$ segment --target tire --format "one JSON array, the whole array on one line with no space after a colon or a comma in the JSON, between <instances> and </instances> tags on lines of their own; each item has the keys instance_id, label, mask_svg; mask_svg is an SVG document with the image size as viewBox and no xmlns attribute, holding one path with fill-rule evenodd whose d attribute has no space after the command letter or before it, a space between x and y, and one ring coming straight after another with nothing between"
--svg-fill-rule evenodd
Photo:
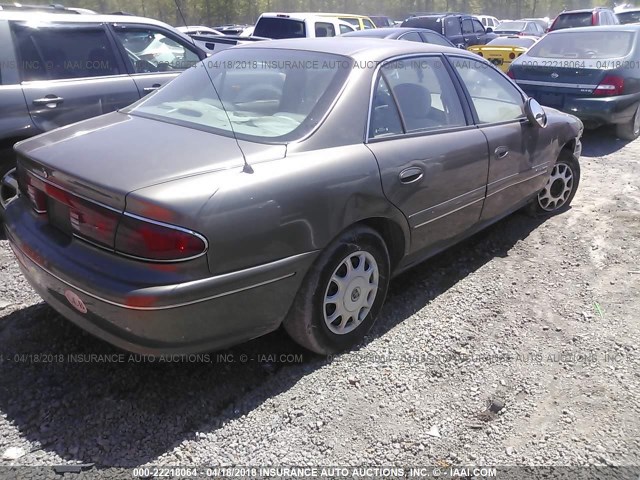
<instances>
[{"instance_id":1,"label":"tire","mask_svg":"<svg viewBox=\"0 0 640 480\"><path fill-rule=\"evenodd\" d=\"M567 210L578 188L580 179L580 166L578 161L568 151L562 151L554 166L553 166L546 185L531 202L528 209L528 213L535 217L541 217L550 216L563 211Z\"/></svg>"},{"instance_id":2,"label":"tire","mask_svg":"<svg viewBox=\"0 0 640 480\"><path fill-rule=\"evenodd\" d=\"M2 221L5 207L12 199L13 195L18 193L17 192L14 181L10 186L8 180L5 178L7 174L15 170L15 157L12 150L0 150L0 221Z\"/></svg>"},{"instance_id":3,"label":"tire","mask_svg":"<svg viewBox=\"0 0 640 480\"><path fill-rule=\"evenodd\" d=\"M616 124L616 136L622 139L631 141L637 139L640 135L640 104L636 109L635 115L631 118L629 122L622 124Z\"/></svg>"},{"instance_id":4,"label":"tire","mask_svg":"<svg viewBox=\"0 0 640 480\"><path fill-rule=\"evenodd\" d=\"M331 354L345 350L361 341L374 323L384 302L388 288L390 276L390 257L384 241L376 231L365 226L356 226L344 232L329 245L324 250L308 272L289 312L283 323L285 329L294 341L311 351L320 354ZM342 288L337 287L342 279L346 280ZM348 271L348 261L353 269Z\"/></svg>"}]
</instances>

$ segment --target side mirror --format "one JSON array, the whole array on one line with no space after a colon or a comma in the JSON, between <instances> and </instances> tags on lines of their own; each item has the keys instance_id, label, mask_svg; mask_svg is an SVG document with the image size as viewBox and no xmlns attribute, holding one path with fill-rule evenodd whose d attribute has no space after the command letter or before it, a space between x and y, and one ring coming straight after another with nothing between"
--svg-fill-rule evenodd
<instances>
[{"instance_id":1,"label":"side mirror","mask_svg":"<svg viewBox=\"0 0 640 480\"><path fill-rule=\"evenodd\" d=\"M492 27L487 27L486 29L486 33L493 33L493 31L494 31Z\"/></svg>"},{"instance_id":2,"label":"side mirror","mask_svg":"<svg viewBox=\"0 0 640 480\"><path fill-rule=\"evenodd\" d=\"M535 99L530 97L526 101L524 107L525 114L530 123L541 128L546 127L547 123L547 117L545 112L543 108Z\"/></svg>"}]
</instances>

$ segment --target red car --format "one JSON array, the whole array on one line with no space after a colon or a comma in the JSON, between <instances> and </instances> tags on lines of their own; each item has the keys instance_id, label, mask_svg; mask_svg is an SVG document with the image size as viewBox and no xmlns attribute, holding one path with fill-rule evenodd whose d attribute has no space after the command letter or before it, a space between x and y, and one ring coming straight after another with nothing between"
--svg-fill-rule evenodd
<instances>
[{"instance_id":1,"label":"red car","mask_svg":"<svg viewBox=\"0 0 640 480\"><path fill-rule=\"evenodd\" d=\"M607 8L598 7L591 9L574 10L561 12L553 22L548 31L558 30L567 28L606 25L612 25L619 24L618 19L613 11Z\"/></svg>"}]
</instances>

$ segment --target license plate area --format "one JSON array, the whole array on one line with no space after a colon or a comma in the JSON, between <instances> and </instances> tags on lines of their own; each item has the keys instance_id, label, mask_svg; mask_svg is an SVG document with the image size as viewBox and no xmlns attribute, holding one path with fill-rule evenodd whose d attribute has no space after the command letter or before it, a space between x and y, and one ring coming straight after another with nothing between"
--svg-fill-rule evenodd
<instances>
[{"instance_id":1,"label":"license plate area","mask_svg":"<svg viewBox=\"0 0 640 480\"><path fill-rule=\"evenodd\" d=\"M69 237L71 237L73 233L70 217L69 207L66 205L50 197L47 200L47 209L49 224Z\"/></svg>"},{"instance_id":2,"label":"license plate area","mask_svg":"<svg viewBox=\"0 0 640 480\"><path fill-rule=\"evenodd\" d=\"M545 106L548 106L554 108L562 108L564 101L564 95L557 93L541 93L539 96L539 103Z\"/></svg>"}]
</instances>

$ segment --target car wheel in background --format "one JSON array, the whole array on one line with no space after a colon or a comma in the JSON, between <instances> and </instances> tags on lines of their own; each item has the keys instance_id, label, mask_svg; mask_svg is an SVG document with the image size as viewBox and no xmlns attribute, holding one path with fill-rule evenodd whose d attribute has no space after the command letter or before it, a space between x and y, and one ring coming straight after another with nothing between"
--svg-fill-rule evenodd
<instances>
[{"instance_id":1,"label":"car wheel in background","mask_svg":"<svg viewBox=\"0 0 640 480\"><path fill-rule=\"evenodd\" d=\"M17 181L14 174L15 172L15 157L12 150L0 150L0 220L2 220L5 207L13 200L17 197L18 189Z\"/></svg>"},{"instance_id":2,"label":"car wheel in background","mask_svg":"<svg viewBox=\"0 0 640 480\"><path fill-rule=\"evenodd\" d=\"M356 226L344 232L323 251L307 274L284 323L285 330L295 341L311 351L321 354L335 353L344 350L361 341L374 323L386 297L390 276L390 260L388 250L382 237L374 230L365 226Z\"/></svg>"},{"instance_id":3,"label":"car wheel in background","mask_svg":"<svg viewBox=\"0 0 640 480\"><path fill-rule=\"evenodd\" d=\"M555 165L553 166L546 184L529 206L529 213L535 216L548 216L566 210L569 206L578 188L580 177L580 167L579 163L572 154L566 151L562 151Z\"/></svg>"},{"instance_id":4,"label":"car wheel in background","mask_svg":"<svg viewBox=\"0 0 640 480\"><path fill-rule=\"evenodd\" d=\"M640 136L640 105L638 105L634 115L630 121L626 123L616 125L616 135L620 138L626 140L634 140Z\"/></svg>"}]
</instances>

